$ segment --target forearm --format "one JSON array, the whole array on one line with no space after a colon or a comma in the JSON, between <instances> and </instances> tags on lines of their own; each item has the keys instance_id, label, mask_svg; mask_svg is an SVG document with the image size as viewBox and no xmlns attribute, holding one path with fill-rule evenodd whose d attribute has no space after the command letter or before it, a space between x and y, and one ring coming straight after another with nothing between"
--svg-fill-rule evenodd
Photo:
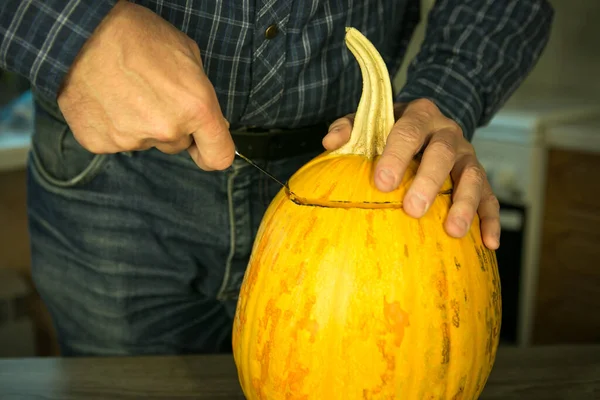
<instances>
[{"instance_id":1,"label":"forearm","mask_svg":"<svg viewBox=\"0 0 600 400\"><path fill-rule=\"evenodd\" d=\"M409 67L406 85L397 96L397 101L408 101L418 98L428 98L435 102L443 113L454 120L462 127L464 135L470 140L476 127L486 124L525 78L536 63L549 38L553 10L546 0L475 0L468 2L461 0L437 0L429 16L428 26L422 48Z\"/></svg>"},{"instance_id":2,"label":"forearm","mask_svg":"<svg viewBox=\"0 0 600 400\"><path fill-rule=\"evenodd\" d=\"M26 77L38 91L51 99L55 99L66 74L82 46L118 0L2 0L0 4L0 67Z\"/></svg>"}]
</instances>

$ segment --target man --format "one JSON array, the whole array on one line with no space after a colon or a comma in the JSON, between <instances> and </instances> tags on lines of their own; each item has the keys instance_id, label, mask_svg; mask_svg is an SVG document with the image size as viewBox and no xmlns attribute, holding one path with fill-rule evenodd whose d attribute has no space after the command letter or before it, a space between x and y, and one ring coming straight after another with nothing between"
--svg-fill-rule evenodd
<instances>
[{"instance_id":1,"label":"man","mask_svg":"<svg viewBox=\"0 0 600 400\"><path fill-rule=\"evenodd\" d=\"M36 101L36 128L29 167L29 207L33 277L55 321L63 355L99 355L227 351L238 291L262 214L279 187L242 161L234 159L234 146L284 180L321 150L337 148L347 140L363 84L358 65L344 45L345 26L356 27L373 42L394 75L401 63L420 12L419 0L373 1L229 1L5 0L0 7L0 67L23 74L32 82ZM449 235L464 236L476 212L480 213L484 243L493 250L499 246L500 231L497 202L469 142L476 127L487 123L536 63L548 39L553 12L546 0L438 0L430 13L425 42L410 68L406 85L395 98L398 119L375 170L375 185L384 192L397 188L409 160L423 149L422 165L404 200L406 213L417 218L423 215L449 173L457 184L452 208L444 226Z\"/></svg>"}]
</instances>

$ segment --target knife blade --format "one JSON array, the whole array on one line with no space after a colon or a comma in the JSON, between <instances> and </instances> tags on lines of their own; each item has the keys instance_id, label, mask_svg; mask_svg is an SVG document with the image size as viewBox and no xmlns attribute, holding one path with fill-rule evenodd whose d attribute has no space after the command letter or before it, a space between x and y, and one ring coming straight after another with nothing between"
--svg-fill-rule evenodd
<instances>
[{"instance_id":1,"label":"knife blade","mask_svg":"<svg viewBox=\"0 0 600 400\"><path fill-rule=\"evenodd\" d=\"M274 181L280 185L291 193L291 192L288 185L282 182L274 176L258 165L250 159L243 155L236 149L235 150L235 154L252 166L254 167Z\"/></svg>"}]
</instances>

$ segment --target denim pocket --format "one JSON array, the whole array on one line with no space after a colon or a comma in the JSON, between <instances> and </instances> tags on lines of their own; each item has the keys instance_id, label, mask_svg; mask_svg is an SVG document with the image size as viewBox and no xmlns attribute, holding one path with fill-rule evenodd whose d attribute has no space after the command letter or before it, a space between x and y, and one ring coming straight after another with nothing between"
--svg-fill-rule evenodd
<instances>
[{"instance_id":1,"label":"denim pocket","mask_svg":"<svg viewBox=\"0 0 600 400\"><path fill-rule=\"evenodd\" d=\"M65 121L56 103L50 102L38 96L34 96L35 102L35 128L32 140L31 156L33 165L41 179L51 186L63 188L70 188L83 185L94 179L106 166L108 155L104 154L94 154L86 150L78 143L69 127Z\"/></svg>"}]
</instances>

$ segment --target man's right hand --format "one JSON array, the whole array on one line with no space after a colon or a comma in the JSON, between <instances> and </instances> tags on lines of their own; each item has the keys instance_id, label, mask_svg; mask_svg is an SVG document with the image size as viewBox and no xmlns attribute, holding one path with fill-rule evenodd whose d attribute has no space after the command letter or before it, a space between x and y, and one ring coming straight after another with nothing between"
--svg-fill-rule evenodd
<instances>
[{"instance_id":1,"label":"man's right hand","mask_svg":"<svg viewBox=\"0 0 600 400\"><path fill-rule=\"evenodd\" d=\"M156 14L145 8L125 1L119 1L82 48L64 82L58 97L58 104L75 137L82 146L93 153L111 153L149 149L155 147L163 152L173 154L187 149L200 168L207 170L221 170L230 166L234 157L234 144L228 129L229 125L222 113L213 87L203 70L199 49L195 42Z\"/></svg>"}]
</instances>

